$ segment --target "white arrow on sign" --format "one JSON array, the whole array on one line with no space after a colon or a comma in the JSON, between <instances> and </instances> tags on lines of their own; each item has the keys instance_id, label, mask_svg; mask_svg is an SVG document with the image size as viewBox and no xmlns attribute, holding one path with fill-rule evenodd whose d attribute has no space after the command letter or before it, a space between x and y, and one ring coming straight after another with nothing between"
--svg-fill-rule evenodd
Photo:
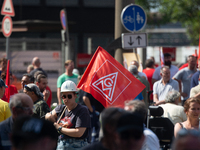
<instances>
[{"instance_id":1,"label":"white arrow on sign","mask_svg":"<svg viewBox=\"0 0 200 150\"><path fill-rule=\"evenodd\" d=\"M122 33L122 48L126 49L130 49L140 47L147 47L147 34L145 33Z\"/></svg>"},{"instance_id":2,"label":"white arrow on sign","mask_svg":"<svg viewBox=\"0 0 200 150\"><path fill-rule=\"evenodd\" d=\"M4 0L3 5L1 10L1 14L4 15L16 16L15 15L15 13L13 5L12 0Z\"/></svg>"}]
</instances>

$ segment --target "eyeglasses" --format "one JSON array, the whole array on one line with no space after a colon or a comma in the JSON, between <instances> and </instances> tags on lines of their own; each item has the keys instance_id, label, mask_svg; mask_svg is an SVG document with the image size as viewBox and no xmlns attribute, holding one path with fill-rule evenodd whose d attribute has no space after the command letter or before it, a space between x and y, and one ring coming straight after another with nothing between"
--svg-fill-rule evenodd
<instances>
[{"instance_id":1,"label":"eyeglasses","mask_svg":"<svg viewBox=\"0 0 200 150\"><path fill-rule=\"evenodd\" d=\"M142 137L142 133L144 133L136 130L127 130L125 131L124 131L120 133L118 134L120 134L120 138L123 140L128 140L126 139L135 138L133 139L138 140Z\"/></svg>"},{"instance_id":2,"label":"eyeglasses","mask_svg":"<svg viewBox=\"0 0 200 150\"><path fill-rule=\"evenodd\" d=\"M61 95L62 99L67 99L65 98L71 99L72 97L72 95L70 94L66 95L62 95L62 97Z\"/></svg>"}]
</instances>

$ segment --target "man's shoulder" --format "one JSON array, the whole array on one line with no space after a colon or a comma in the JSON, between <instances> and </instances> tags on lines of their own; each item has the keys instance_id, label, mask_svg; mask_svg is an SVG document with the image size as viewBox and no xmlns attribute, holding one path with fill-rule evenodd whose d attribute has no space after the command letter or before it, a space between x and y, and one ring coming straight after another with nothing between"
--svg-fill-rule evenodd
<instances>
[{"instance_id":1,"label":"man's shoulder","mask_svg":"<svg viewBox=\"0 0 200 150\"><path fill-rule=\"evenodd\" d=\"M196 71L193 75L192 77L199 77L200 73L200 71Z\"/></svg>"},{"instance_id":2,"label":"man's shoulder","mask_svg":"<svg viewBox=\"0 0 200 150\"><path fill-rule=\"evenodd\" d=\"M170 79L169 83L174 84L178 84L178 81L174 80L175 79Z\"/></svg>"},{"instance_id":3,"label":"man's shoulder","mask_svg":"<svg viewBox=\"0 0 200 150\"><path fill-rule=\"evenodd\" d=\"M158 85L162 83L161 80L162 82L162 77L161 79L155 82L154 85Z\"/></svg>"},{"instance_id":4,"label":"man's shoulder","mask_svg":"<svg viewBox=\"0 0 200 150\"><path fill-rule=\"evenodd\" d=\"M78 78L79 75L78 74L74 74L73 72L73 76L77 78Z\"/></svg>"},{"instance_id":5,"label":"man's shoulder","mask_svg":"<svg viewBox=\"0 0 200 150\"><path fill-rule=\"evenodd\" d=\"M62 74L57 78L61 78L59 79L64 78L78 78L78 75L76 74L71 75L73 76L69 76L64 73Z\"/></svg>"},{"instance_id":6,"label":"man's shoulder","mask_svg":"<svg viewBox=\"0 0 200 150\"><path fill-rule=\"evenodd\" d=\"M0 129L4 128L5 126L7 129L8 125L8 123L9 125L11 121L12 123L12 116L10 117L5 120L1 122L0 123Z\"/></svg>"},{"instance_id":7,"label":"man's shoulder","mask_svg":"<svg viewBox=\"0 0 200 150\"><path fill-rule=\"evenodd\" d=\"M161 67L162 66L159 66L155 68L155 72L160 71Z\"/></svg>"},{"instance_id":8,"label":"man's shoulder","mask_svg":"<svg viewBox=\"0 0 200 150\"><path fill-rule=\"evenodd\" d=\"M34 107L36 107L42 105L46 105L47 103L42 99L38 100L34 105Z\"/></svg>"},{"instance_id":9,"label":"man's shoulder","mask_svg":"<svg viewBox=\"0 0 200 150\"><path fill-rule=\"evenodd\" d=\"M0 98L0 103L1 107L3 105L9 105L9 103L1 99Z\"/></svg>"},{"instance_id":10,"label":"man's shoulder","mask_svg":"<svg viewBox=\"0 0 200 150\"><path fill-rule=\"evenodd\" d=\"M77 111L81 110L79 111L83 112L88 111L87 107L84 105L78 104L77 107Z\"/></svg>"},{"instance_id":11,"label":"man's shoulder","mask_svg":"<svg viewBox=\"0 0 200 150\"><path fill-rule=\"evenodd\" d=\"M171 65L170 69L174 69L179 70L177 66L173 65Z\"/></svg>"},{"instance_id":12,"label":"man's shoulder","mask_svg":"<svg viewBox=\"0 0 200 150\"><path fill-rule=\"evenodd\" d=\"M68 76L64 73L62 74L57 78L62 78L66 76Z\"/></svg>"},{"instance_id":13,"label":"man's shoulder","mask_svg":"<svg viewBox=\"0 0 200 150\"><path fill-rule=\"evenodd\" d=\"M196 86L192 88L191 87L191 91L199 91L200 89L200 84Z\"/></svg>"},{"instance_id":14,"label":"man's shoulder","mask_svg":"<svg viewBox=\"0 0 200 150\"><path fill-rule=\"evenodd\" d=\"M147 128L144 128L144 135L146 136L157 137L155 133L151 130Z\"/></svg>"}]
</instances>

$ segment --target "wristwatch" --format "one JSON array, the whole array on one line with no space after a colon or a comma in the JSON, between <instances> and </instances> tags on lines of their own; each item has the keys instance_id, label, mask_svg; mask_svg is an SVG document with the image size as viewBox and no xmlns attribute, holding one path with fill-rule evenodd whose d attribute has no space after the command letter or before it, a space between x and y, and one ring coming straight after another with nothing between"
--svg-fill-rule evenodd
<instances>
[{"instance_id":1,"label":"wristwatch","mask_svg":"<svg viewBox=\"0 0 200 150\"><path fill-rule=\"evenodd\" d=\"M58 133L61 134L63 134L61 132L62 126L60 126L57 130Z\"/></svg>"}]
</instances>

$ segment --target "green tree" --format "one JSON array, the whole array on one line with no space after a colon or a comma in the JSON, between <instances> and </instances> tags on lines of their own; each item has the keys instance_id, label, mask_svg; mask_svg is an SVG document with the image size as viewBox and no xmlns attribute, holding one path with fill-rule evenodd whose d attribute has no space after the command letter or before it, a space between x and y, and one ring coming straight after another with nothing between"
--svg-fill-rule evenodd
<instances>
[{"instance_id":1,"label":"green tree","mask_svg":"<svg viewBox=\"0 0 200 150\"><path fill-rule=\"evenodd\" d=\"M200 29L200 0L135 0L135 3L142 6L145 10L147 12L148 20L148 24L153 26L157 25L158 26L162 24L173 22L173 23L180 22L184 28L185 27L187 30L187 34L192 43L193 44L198 45ZM151 10L157 10L157 13L151 13Z\"/></svg>"}]
</instances>

